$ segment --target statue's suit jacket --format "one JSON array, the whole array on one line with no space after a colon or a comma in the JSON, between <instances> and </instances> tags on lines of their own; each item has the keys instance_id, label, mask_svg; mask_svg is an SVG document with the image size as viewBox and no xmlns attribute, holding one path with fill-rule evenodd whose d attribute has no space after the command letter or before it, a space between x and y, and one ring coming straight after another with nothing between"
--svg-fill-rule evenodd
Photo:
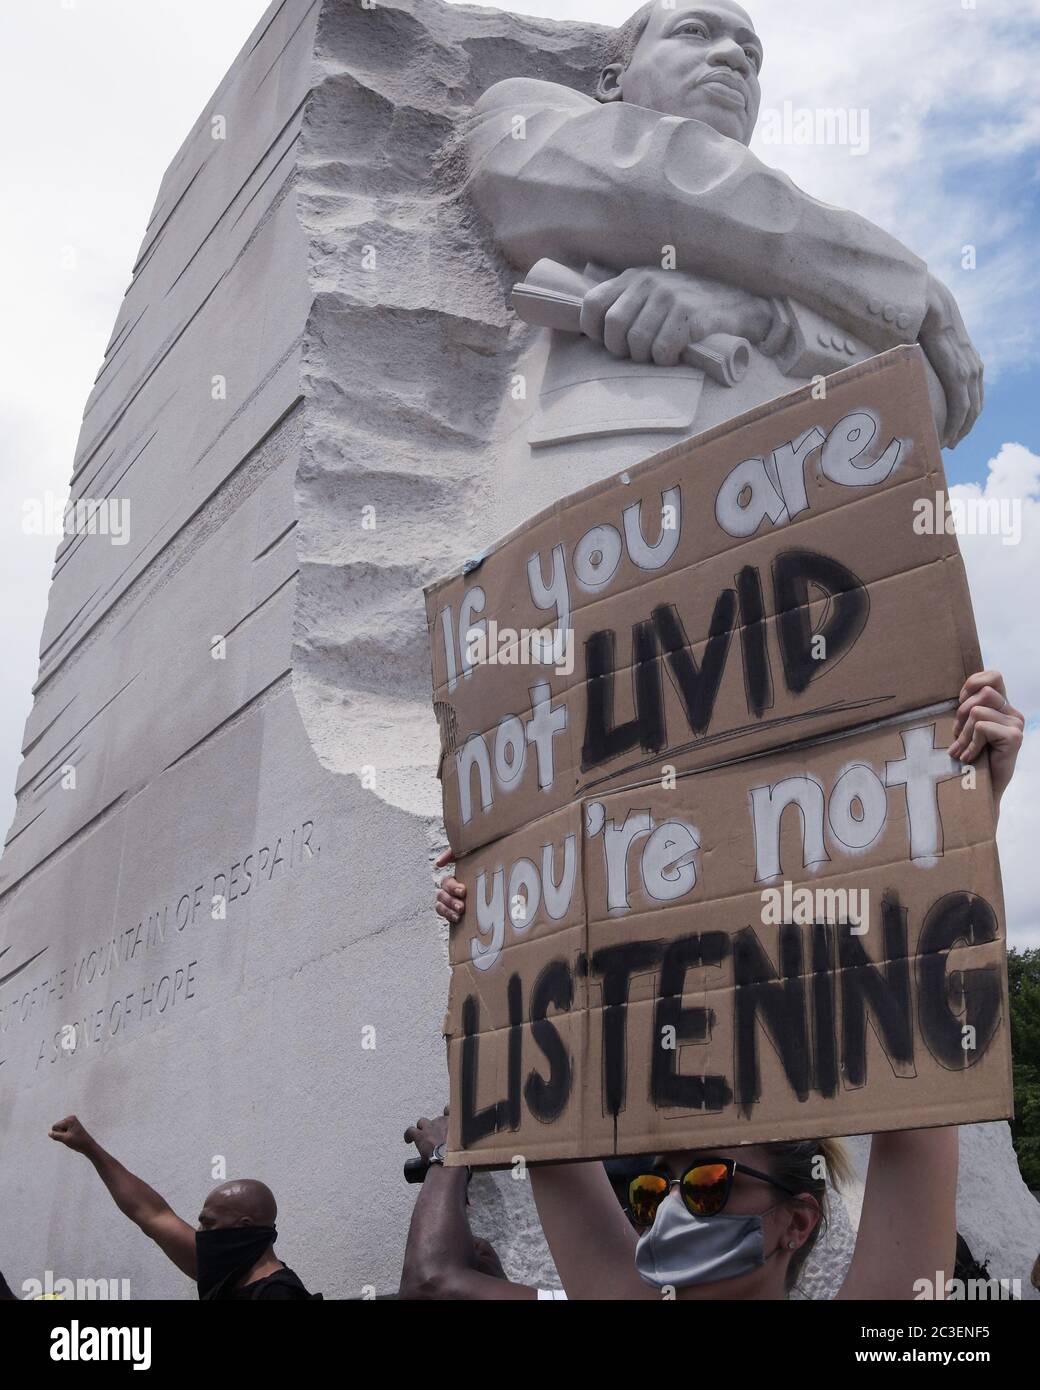
<instances>
[{"instance_id":1,"label":"statue's suit jacket","mask_svg":"<svg viewBox=\"0 0 1040 1390\"><path fill-rule=\"evenodd\" d=\"M517 77L496 84L479 99L465 130L471 199L491 225L500 251L522 271L546 256L580 269L590 260L615 269L661 265L665 247L675 247L676 269L741 286L758 295L788 300L811 315L810 337L824 355L813 369L790 374L797 378L828 372L898 344L916 341L926 309L927 269L923 261L865 218L814 199L739 143L698 121L669 116L622 101L604 103L557 84ZM623 407L634 429L690 429L682 399L701 375L688 367L660 368L619 361L591 343L557 334L542 395L550 418L554 400L558 418L535 444L582 437L581 417L600 410L608 395L631 395ZM707 386L708 410L698 409L697 431L802 383L799 379L782 380L773 364L760 360L742 389ZM567 400L584 389L580 377L599 379L599 399ZM640 393L657 394L649 404Z\"/></svg>"}]
</instances>

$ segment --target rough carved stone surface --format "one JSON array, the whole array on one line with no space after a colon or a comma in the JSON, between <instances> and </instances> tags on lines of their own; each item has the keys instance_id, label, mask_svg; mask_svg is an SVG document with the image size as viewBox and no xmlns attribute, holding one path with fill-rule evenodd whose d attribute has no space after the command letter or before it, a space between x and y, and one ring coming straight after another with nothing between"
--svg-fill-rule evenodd
<instances>
[{"instance_id":1,"label":"rough carved stone surface","mask_svg":"<svg viewBox=\"0 0 1040 1390\"><path fill-rule=\"evenodd\" d=\"M516 520L520 414L509 405L508 383L537 353L533 334L505 308L513 279L461 194L456 122L483 89L514 73L590 89L601 30L419 0L363 8L345 0L274 0L168 170L86 414L74 464L73 497L130 497L131 544L117 548L97 534L71 538L59 547L12 827L0 866L0 1196L6 1216L1 1261L11 1283L54 1275L130 1277L133 1297L193 1297L193 1289L115 1209L89 1166L46 1140L47 1125L71 1110L190 1220L223 1158L228 1172L267 1179L281 1202L279 1253L328 1297L395 1291L414 1192L399 1179L404 1126L443 1104L446 952L431 911L431 863L441 831L421 588ZM1028 1275L1040 1225L1010 1159L1006 1125L966 1133L961 1226L994 1273ZM496 1244L512 1277L547 1286L556 1281L525 1183L483 1174L474 1181L474 1228ZM852 1224L842 1209L805 1285L812 1297L832 1295L851 1248ZM1001 1181L972 1177L996 1154ZM210 138L215 114L227 117L228 140ZM360 1047L364 1027L375 1028L375 1050Z\"/></svg>"},{"instance_id":2,"label":"rough carved stone surface","mask_svg":"<svg viewBox=\"0 0 1040 1390\"><path fill-rule=\"evenodd\" d=\"M326 3L316 38L315 79L299 146L297 204L301 225L309 239L312 300L303 349L303 377L308 397L298 481L300 582L294 664L296 695L315 750L329 769L356 774L366 765L378 767L376 795L404 809L440 817L440 787L430 775L437 754L421 588L497 536L495 488L515 447L516 422L507 403L510 376L534 335L506 307L514 276L496 255L463 191L455 128L486 86L515 71L585 88L593 79L601 29L431 3L374 8ZM359 528L365 507L374 509L374 529Z\"/></svg>"}]
</instances>

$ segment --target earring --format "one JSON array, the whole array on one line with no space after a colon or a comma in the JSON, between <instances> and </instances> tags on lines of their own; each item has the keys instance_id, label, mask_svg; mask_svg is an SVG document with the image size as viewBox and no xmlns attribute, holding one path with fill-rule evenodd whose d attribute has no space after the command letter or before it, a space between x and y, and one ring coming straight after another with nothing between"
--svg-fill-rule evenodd
<instances>
[{"instance_id":1,"label":"earring","mask_svg":"<svg viewBox=\"0 0 1040 1390\"><path fill-rule=\"evenodd\" d=\"M788 1249L791 1250L795 1249L795 1241L788 1241Z\"/></svg>"}]
</instances>

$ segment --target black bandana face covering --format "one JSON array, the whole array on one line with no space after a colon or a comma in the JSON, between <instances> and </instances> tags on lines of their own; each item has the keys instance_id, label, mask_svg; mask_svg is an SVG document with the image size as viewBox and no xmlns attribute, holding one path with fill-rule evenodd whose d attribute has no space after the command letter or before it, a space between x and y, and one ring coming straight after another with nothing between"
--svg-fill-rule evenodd
<instances>
[{"instance_id":1,"label":"black bandana face covering","mask_svg":"<svg viewBox=\"0 0 1040 1390\"><path fill-rule=\"evenodd\" d=\"M277 1232L275 1226L244 1226L196 1231L197 1284L200 1300L220 1297L233 1283L235 1278L247 1272L276 1240Z\"/></svg>"}]
</instances>

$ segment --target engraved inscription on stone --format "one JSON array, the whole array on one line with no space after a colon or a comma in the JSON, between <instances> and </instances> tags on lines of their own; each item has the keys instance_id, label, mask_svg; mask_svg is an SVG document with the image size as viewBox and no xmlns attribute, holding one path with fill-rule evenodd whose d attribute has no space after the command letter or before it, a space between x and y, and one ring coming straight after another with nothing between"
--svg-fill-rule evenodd
<instances>
[{"instance_id":1,"label":"engraved inscription on stone","mask_svg":"<svg viewBox=\"0 0 1040 1390\"><path fill-rule=\"evenodd\" d=\"M173 1008L198 998L201 962L194 951L204 949L205 941L193 940L200 931L233 929L244 901L304 869L319 858L320 846L315 821L309 818L253 848L239 858L203 875L201 880L101 943L86 946L75 960L47 969L47 948L38 953L36 970L19 972L19 981L0 991L0 1032L6 1063L16 1047L23 1065L13 1067L14 1074L35 1073L44 1065L94 1055L106 1039L126 1036L137 1025L161 1019ZM27 1032L33 1034L30 1046L21 1041ZM96 1001L102 991L107 997L103 1004Z\"/></svg>"}]
</instances>

